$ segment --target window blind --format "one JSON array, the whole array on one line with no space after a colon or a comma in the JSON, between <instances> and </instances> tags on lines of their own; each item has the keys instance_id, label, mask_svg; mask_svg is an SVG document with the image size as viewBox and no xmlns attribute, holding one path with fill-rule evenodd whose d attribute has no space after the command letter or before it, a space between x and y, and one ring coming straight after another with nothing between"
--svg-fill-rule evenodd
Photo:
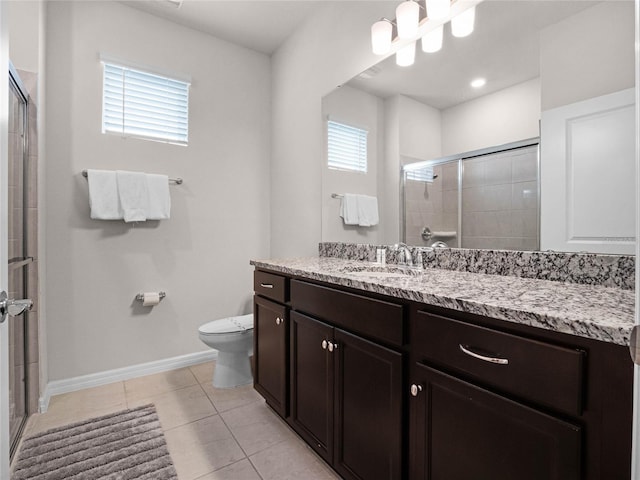
<instances>
[{"instance_id":1,"label":"window blind","mask_svg":"<svg viewBox=\"0 0 640 480\"><path fill-rule=\"evenodd\" d=\"M355 127L329 120L327 123L328 139L328 168L353 171L367 173L367 130Z\"/></svg>"},{"instance_id":2,"label":"window blind","mask_svg":"<svg viewBox=\"0 0 640 480\"><path fill-rule=\"evenodd\" d=\"M104 63L103 104L103 133L109 132L181 144L188 144L188 105L189 83L119 65Z\"/></svg>"}]
</instances>

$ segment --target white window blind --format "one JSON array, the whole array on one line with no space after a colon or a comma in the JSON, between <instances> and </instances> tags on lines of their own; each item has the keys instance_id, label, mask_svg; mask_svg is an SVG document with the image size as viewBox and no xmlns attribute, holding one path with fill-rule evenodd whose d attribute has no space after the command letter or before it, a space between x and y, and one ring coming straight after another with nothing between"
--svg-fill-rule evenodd
<instances>
[{"instance_id":1,"label":"white window blind","mask_svg":"<svg viewBox=\"0 0 640 480\"><path fill-rule=\"evenodd\" d=\"M103 104L103 132L119 133L124 136L133 136L187 145L188 139L188 105L189 83L115 64L104 63Z\"/></svg>"},{"instance_id":2,"label":"white window blind","mask_svg":"<svg viewBox=\"0 0 640 480\"><path fill-rule=\"evenodd\" d=\"M334 169L346 170L367 173L367 130L355 127L329 120L327 123L328 139L328 167Z\"/></svg>"},{"instance_id":3,"label":"white window blind","mask_svg":"<svg viewBox=\"0 0 640 480\"><path fill-rule=\"evenodd\" d=\"M429 166L430 167L424 167L417 169L406 170L406 179L408 180L421 181L431 183L433 183L434 179L434 171L433 167Z\"/></svg>"}]
</instances>

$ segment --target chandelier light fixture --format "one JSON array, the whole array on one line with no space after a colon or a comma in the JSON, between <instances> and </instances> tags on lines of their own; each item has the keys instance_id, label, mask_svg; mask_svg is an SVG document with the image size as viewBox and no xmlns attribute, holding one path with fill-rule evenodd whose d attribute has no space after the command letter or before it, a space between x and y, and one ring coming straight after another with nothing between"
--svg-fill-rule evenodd
<instances>
[{"instance_id":1,"label":"chandelier light fixture","mask_svg":"<svg viewBox=\"0 0 640 480\"><path fill-rule=\"evenodd\" d=\"M398 47L396 54L396 63L400 66L409 66L414 63L417 39L421 39L422 51L433 54L442 48L444 31L444 23L451 18L451 32L454 37L466 37L473 32L475 20L475 6L480 0L467 1L463 0L443 0L405 0L400 3L396 10L396 18L392 20L384 18L372 25L371 30L372 49L374 54L385 55L390 52L395 43Z\"/></svg>"}]
</instances>

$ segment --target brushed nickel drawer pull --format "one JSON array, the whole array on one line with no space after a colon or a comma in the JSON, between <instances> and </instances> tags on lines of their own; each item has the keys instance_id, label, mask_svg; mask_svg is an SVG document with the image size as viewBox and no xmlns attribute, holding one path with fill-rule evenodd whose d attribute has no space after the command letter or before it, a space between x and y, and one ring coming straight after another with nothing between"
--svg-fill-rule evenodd
<instances>
[{"instance_id":1,"label":"brushed nickel drawer pull","mask_svg":"<svg viewBox=\"0 0 640 480\"><path fill-rule=\"evenodd\" d=\"M273 284L270 284L260 283L260 286L264 288L272 289L274 287Z\"/></svg>"},{"instance_id":2,"label":"brushed nickel drawer pull","mask_svg":"<svg viewBox=\"0 0 640 480\"><path fill-rule=\"evenodd\" d=\"M493 357L485 356L474 352L470 350L468 346L466 347L459 343L459 347L462 352L474 358L487 362L502 365L506 365L510 363L508 359Z\"/></svg>"}]
</instances>

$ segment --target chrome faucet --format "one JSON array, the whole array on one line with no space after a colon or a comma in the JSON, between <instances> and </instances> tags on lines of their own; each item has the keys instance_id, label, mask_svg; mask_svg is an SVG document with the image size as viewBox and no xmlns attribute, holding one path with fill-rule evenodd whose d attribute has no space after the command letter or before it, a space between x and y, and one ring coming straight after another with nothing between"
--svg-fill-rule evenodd
<instances>
[{"instance_id":1,"label":"chrome faucet","mask_svg":"<svg viewBox=\"0 0 640 480\"><path fill-rule=\"evenodd\" d=\"M401 250L403 251L404 259L404 263L408 266L414 266L412 255L410 250L407 244L406 244L402 242L399 243L394 245L394 250L399 251L397 250Z\"/></svg>"}]
</instances>

